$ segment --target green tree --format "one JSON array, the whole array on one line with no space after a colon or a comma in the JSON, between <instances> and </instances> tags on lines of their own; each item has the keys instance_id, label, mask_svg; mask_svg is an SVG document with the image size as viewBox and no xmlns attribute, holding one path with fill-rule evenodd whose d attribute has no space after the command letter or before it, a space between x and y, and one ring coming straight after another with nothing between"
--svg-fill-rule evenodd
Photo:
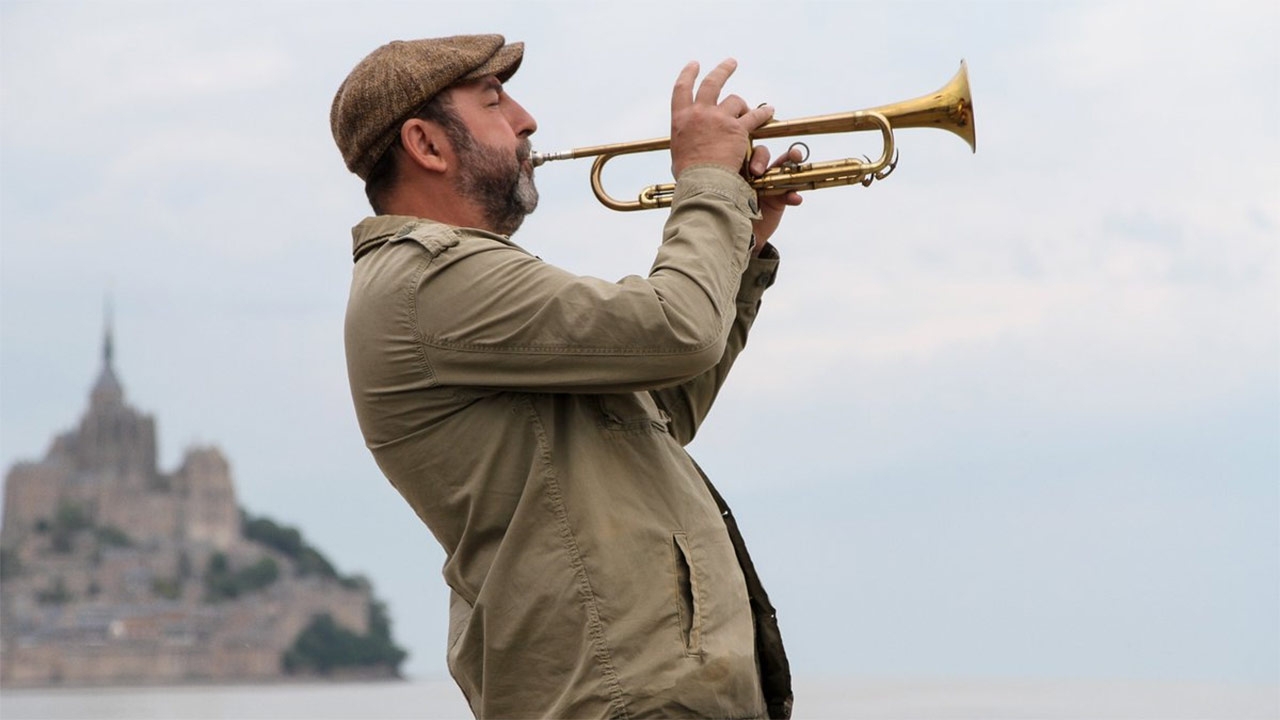
<instances>
[{"instance_id":1,"label":"green tree","mask_svg":"<svg viewBox=\"0 0 1280 720\"><path fill-rule=\"evenodd\" d=\"M128 547L132 546L132 542L128 535L120 529L113 526L101 526L96 529L95 534L100 545L119 547Z\"/></svg>"},{"instance_id":2,"label":"green tree","mask_svg":"<svg viewBox=\"0 0 1280 720\"><path fill-rule=\"evenodd\" d=\"M337 624L329 614L316 615L281 659L284 669L289 674L312 673L326 675L339 669L383 669L396 676L400 675L399 667L407 656L406 652L395 644L390 637L390 622L383 604L375 599L369 605L369 632L365 635L358 635Z\"/></svg>"},{"instance_id":3,"label":"green tree","mask_svg":"<svg viewBox=\"0 0 1280 720\"><path fill-rule=\"evenodd\" d=\"M182 586L180 580L173 578L155 578L152 582L152 590L153 594L159 597L170 600L175 600L180 596Z\"/></svg>"},{"instance_id":4,"label":"green tree","mask_svg":"<svg viewBox=\"0 0 1280 720\"><path fill-rule=\"evenodd\" d=\"M22 566L16 548L5 548L0 548L0 580L9 579L20 575L22 571Z\"/></svg>"},{"instance_id":5,"label":"green tree","mask_svg":"<svg viewBox=\"0 0 1280 720\"><path fill-rule=\"evenodd\" d=\"M42 604L63 604L69 602L73 597L66 587L62 577L56 577L53 587L37 592L37 601Z\"/></svg>"},{"instance_id":6,"label":"green tree","mask_svg":"<svg viewBox=\"0 0 1280 720\"><path fill-rule=\"evenodd\" d=\"M73 547L74 536L81 531L91 527L90 517L80 505L65 500L60 502L51 529L52 536L51 541L52 549L58 553L70 553Z\"/></svg>"},{"instance_id":7,"label":"green tree","mask_svg":"<svg viewBox=\"0 0 1280 720\"><path fill-rule=\"evenodd\" d=\"M275 560L269 557L264 557L252 565L238 570L232 570L225 554L216 552L210 558L204 577L206 601L215 602L237 598L241 595L258 591L276 582L279 577L279 567Z\"/></svg>"},{"instance_id":8,"label":"green tree","mask_svg":"<svg viewBox=\"0 0 1280 720\"><path fill-rule=\"evenodd\" d=\"M319 550L309 544L296 528L280 525L265 517L253 517L242 510L242 533L245 538L274 549L290 559L293 563L296 573L301 576L317 575L325 578L342 579L333 565Z\"/></svg>"}]
</instances>

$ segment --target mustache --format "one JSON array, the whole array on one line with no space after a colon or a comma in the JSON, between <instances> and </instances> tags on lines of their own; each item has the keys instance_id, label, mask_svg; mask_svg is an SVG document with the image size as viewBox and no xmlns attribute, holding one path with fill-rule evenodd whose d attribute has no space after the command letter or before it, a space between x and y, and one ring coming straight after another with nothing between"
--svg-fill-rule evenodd
<instances>
[{"instance_id":1,"label":"mustache","mask_svg":"<svg viewBox=\"0 0 1280 720\"><path fill-rule=\"evenodd\" d=\"M523 138L516 148L516 159L522 163L528 161L532 154L532 146L531 141L527 138Z\"/></svg>"}]
</instances>

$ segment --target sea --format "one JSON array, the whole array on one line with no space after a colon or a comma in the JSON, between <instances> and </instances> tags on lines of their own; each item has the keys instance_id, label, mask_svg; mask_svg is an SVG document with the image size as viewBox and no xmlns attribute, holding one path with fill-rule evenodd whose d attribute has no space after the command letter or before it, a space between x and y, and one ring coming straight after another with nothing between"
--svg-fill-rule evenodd
<instances>
[{"instance_id":1,"label":"sea","mask_svg":"<svg viewBox=\"0 0 1280 720\"><path fill-rule=\"evenodd\" d=\"M795 719L1029 720L1034 719L1092 720L1274 720L1280 717L1280 686L1187 682L1144 682L1093 680L882 680L863 678L826 678L795 681ZM4 720L59 720L82 719L245 720L464 719L473 717L455 685L448 679L418 679L405 681L128 688L0 689L0 717Z\"/></svg>"}]
</instances>

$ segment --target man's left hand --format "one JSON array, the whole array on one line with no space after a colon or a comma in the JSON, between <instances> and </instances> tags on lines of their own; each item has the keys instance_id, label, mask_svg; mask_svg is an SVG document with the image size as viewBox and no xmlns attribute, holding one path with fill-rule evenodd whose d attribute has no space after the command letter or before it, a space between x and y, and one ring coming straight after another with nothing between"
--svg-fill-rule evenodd
<instances>
[{"instance_id":1,"label":"man's left hand","mask_svg":"<svg viewBox=\"0 0 1280 720\"><path fill-rule=\"evenodd\" d=\"M801 205L803 198L797 191L790 191L782 194L757 197L762 218L753 222L753 229L755 240L752 250L752 255L757 257L777 228L786 207ZM770 151L765 146L755 146L747 169L752 178L758 178L769 170L790 162L800 162L804 159L802 151L798 148L791 148L770 165Z\"/></svg>"}]
</instances>

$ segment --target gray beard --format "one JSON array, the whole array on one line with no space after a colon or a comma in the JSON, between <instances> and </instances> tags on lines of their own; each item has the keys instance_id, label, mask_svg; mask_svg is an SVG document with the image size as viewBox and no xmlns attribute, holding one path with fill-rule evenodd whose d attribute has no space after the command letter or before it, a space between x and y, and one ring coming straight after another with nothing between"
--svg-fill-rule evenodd
<instances>
[{"instance_id":1,"label":"gray beard","mask_svg":"<svg viewBox=\"0 0 1280 720\"><path fill-rule=\"evenodd\" d=\"M514 234L528 214L536 209L539 197L533 181L532 165L526 165L531 152L531 145L527 138L522 140L513 158L498 149L481 144L470 137L458 144L461 163L458 185L459 193L473 201L480 207L491 231L508 236Z\"/></svg>"}]
</instances>

